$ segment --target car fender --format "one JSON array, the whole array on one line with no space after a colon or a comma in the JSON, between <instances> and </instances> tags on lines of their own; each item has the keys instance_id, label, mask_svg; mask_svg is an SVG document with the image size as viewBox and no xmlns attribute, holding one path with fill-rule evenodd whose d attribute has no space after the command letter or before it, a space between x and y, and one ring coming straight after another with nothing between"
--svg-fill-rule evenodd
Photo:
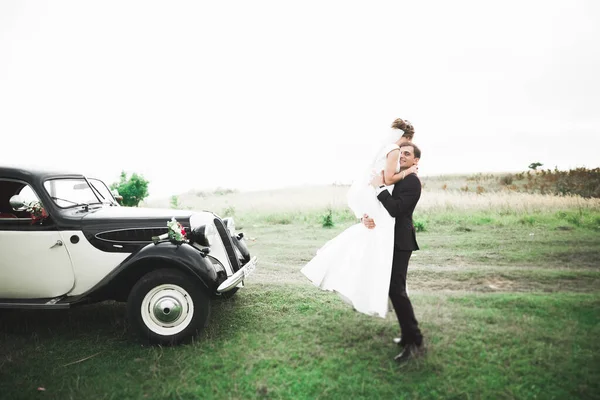
<instances>
[{"instance_id":1,"label":"car fender","mask_svg":"<svg viewBox=\"0 0 600 400\"><path fill-rule=\"evenodd\" d=\"M92 289L87 295L91 297L97 297L101 299L110 298L117 300L124 300L134 283L145 274L159 268L170 267L176 268L188 273L192 276L198 278L199 283L207 290L209 294L215 293L218 285L217 278L217 272L212 264L200 251L188 244L175 244L168 241L156 244L149 244L132 254Z\"/></svg>"}]
</instances>

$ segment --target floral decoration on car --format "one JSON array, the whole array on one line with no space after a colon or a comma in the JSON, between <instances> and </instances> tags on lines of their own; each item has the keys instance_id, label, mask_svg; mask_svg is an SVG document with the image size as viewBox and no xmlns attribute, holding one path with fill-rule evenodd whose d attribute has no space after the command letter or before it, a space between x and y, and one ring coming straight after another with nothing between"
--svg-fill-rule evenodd
<instances>
[{"instance_id":1,"label":"floral decoration on car","mask_svg":"<svg viewBox=\"0 0 600 400\"><path fill-rule=\"evenodd\" d=\"M188 242L186 235L185 229L174 217L167 223L168 229L168 233L169 239L177 243Z\"/></svg>"},{"instance_id":2,"label":"floral decoration on car","mask_svg":"<svg viewBox=\"0 0 600 400\"><path fill-rule=\"evenodd\" d=\"M179 244L188 242L186 234L185 229L173 216L172 219L167 222L168 232L164 234L157 236L153 236L152 240L154 244L158 244L160 241L168 239L175 243Z\"/></svg>"},{"instance_id":3,"label":"floral decoration on car","mask_svg":"<svg viewBox=\"0 0 600 400\"><path fill-rule=\"evenodd\" d=\"M25 211L30 212L32 220L32 224L38 223L42 224L44 220L48 217L48 215L45 209L40 201L30 201L26 206Z\"/></svg>"}]
</instances>

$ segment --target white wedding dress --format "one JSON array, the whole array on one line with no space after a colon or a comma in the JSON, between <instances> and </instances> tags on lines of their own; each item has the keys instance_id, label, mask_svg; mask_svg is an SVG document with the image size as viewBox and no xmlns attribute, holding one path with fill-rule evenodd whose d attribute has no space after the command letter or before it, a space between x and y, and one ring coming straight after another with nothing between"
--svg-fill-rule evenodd
<instances>
[{"instance_id":1,"label":"white wedding dress","mask_svg":"<svg viewBox=\"0 0 600 400\"><path fill-rule=\"evenodd\" d=\"M316 256L300 270L314 285L326 290L335 291L356 310L365 314L385 318L388 310L388 295L391 275L394 240L394 220L376 197L376 191L370 184L373 175L382 171L385 167L387 154L398 147L395 143L384 147L375 159L374 163L362 176L355 180L348 193L348 205L359 219L365 214L374 219L376 225L375 229L368 229L361 223L355 224L328 242L318 250ZM396 173L401 169L398 162ZM391 192L393 185L386 188Z\"/></svg>"}]
</instances>

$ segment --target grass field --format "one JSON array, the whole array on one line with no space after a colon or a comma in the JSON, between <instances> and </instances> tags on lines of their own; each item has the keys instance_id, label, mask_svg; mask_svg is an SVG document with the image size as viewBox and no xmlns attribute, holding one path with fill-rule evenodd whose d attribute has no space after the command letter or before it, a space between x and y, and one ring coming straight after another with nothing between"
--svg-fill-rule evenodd
<instances>
[{"instance_id":1,"label":"grass field","mask_svg":"<svg viewBox=\"0 0 600 400\"><path fill-rule=\"evenodd\" d=\"M271 192L180 195L179 201L183 208L208 209L234 216L254 255L260 256L259 266L244 288L231 299L215 302L209 325L193 343L171 348L150 347L132 338L124 317L124 304L107 303L61 311L3 311L0 315L0 399L50 398L55 399L251 399L255 398L286 399L599 399L600 395L600 200L533 195L487 190L480 194L459 190L463 182L431 179L427 182L415 218L422 230L417 237L422 250L413 254L408 280L409 292L428 344L426 356L402 367L392 362L399 349L390 340L399 332L393 312L385 319L373 318L354 312L333 293L318 291L298 272L320 246L356 221L344 205L346 186L302 188ZM330 212L335 227L322 228L322 218Z\"/></svg>"}]
</instances>

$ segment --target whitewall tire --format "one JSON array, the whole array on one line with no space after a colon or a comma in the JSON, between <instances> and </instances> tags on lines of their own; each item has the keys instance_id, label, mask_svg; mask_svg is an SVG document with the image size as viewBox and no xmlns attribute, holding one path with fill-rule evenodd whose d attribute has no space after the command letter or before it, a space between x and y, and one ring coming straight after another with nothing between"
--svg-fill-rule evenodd
<instances>
[{"instance_id":1,"label":"whitewall tire","mask_svg":"<svg viewBox=\"0 0 600 400\"><path fill-rule=\"evenodd\" d=\"M145 275L135 284L129 295L127 307L128 317L134 330L154 343L165 344L175 344L196 335L207 323L210 310L210 298L203 291L202 283L198 279L193 279L187 274L174 269L159 269Z\"/></svg>"}]
</instances>

